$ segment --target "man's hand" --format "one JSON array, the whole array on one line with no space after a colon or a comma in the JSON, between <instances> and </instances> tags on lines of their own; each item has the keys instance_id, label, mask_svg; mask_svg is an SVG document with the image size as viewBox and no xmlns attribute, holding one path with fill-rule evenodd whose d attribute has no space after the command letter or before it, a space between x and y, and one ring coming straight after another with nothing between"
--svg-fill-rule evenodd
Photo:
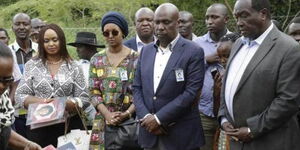
<instances>
[{"instance_id":1,"label":"man's hand","mask_svg":"<svg viewBox=\"0 0 300 150\"><path fill-rule=\"evenodd\" d=\"M141 126L146 128L147 131L154 134L154 130L156 133L159 128L159 125L154 116L155 115L150 114L152 115L148 115L145 119L144 117L141 121Z\"/></svg>"},{"instance_id":2,"label":"man's hand","mask_svg":"<svg viewBox=\"0 0 300 150\"><path fill-rule=\"evenodd\" d=\"M30 141L29 143L28 141L28 145L27 143L24 149L25 150L42 150L42 149L39 145L35 143Z\"/></svg>"},{"instance_id":3,"label":"man's hand","mask_svg":"<svg viewBox=\"0 0 300 150\"><path fill-rule=\"evenodd\" d=\"M224 122L222 125L222 129L226 132L235 132L239 130L237 129L235 129L232 124L228 122Z\"/></svg>"},{"instance_id":4,"label":"man's hand","mask_svg":"<svg viewBox=\"0 0 300 150\"><path fill-rule=\"evenodd\" d=\"M235 137L240 141L244 142L248 142L252 140L251 133L248 132L248 128L246 127L242 127L238 129L236 130L238 131L231 132L229 131L225 133L230 136Z\"/></svg>"}]
</instances>

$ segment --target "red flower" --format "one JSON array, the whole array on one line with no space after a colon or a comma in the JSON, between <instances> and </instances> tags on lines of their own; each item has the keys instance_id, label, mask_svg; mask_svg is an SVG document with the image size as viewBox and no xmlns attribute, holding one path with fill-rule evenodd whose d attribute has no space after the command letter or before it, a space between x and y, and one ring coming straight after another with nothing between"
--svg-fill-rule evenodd
<instances>
[{"instance_id":1,"label":"red flower","mask_svg":"<svg viewBox=\"0 0 300 150\"><path fill-rule=\"evenodd\" d=\"M109 86L109 88L116 88L117 85L115 81L110 81Z\"/></svg>"}]
</instances>

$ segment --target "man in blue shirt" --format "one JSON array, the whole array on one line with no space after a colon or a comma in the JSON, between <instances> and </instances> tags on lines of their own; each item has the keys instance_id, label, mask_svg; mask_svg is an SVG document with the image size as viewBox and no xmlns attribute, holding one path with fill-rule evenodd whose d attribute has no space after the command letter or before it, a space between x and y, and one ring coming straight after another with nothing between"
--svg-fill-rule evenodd
<instances>
[{"instance_id":1,"label":"man in blue shirt","mask_svg":"<svg viewBox=\"0 0 300 150\"><path fill-rule=\"evenodd\" d=\"M216 114L213 113L213 105L214 101L213 96L213 88L214 82L212 73L214 70L219 71L223 71L223 69L219 63L216 49L220 38L229 32L226 27L228 19L227 10L226 5L217 3L212 5L206 10L205 20L206 26L208 30L208 33L196 39L195 42L200 45L203 49L205 54L206 64L206 69L204 81L199 105L200 114L204 131L205 138L206 144L200 150L212 150L214 135L216 131L217 125Z\"/></svg>"}]
</instances>

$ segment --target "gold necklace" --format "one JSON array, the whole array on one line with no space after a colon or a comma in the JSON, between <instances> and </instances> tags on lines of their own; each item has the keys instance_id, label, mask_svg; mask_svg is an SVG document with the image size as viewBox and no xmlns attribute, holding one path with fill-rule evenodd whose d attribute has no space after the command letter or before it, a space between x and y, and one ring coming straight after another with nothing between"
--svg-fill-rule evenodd
<instances>
[{"instance_id":1,"label":"gold necklace","mask_svg":"<svg viewBox=\"0 0 300 150\"><path fill-rule=\"evenodd\" d=\"M59 61L53 62L46 60L46 63L51 65L55 65L59 64L63 61L62 57Z\"/></svg>"}]
</instances>

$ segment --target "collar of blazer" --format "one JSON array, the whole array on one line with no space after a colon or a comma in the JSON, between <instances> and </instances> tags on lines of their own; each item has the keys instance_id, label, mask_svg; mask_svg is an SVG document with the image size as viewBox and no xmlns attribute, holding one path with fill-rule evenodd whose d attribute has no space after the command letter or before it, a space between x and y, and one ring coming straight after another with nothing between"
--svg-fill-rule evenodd
<instances>
[{"instance_id":1,"label":"collar of blazer","mask_svg":"<svg viewBox=\"0 0 300 150\"><path fill-rule=\"evenodd\" d=\"M263 41L261 45L260 45L258 49L249 63L244 73L243 74L236 91L237 94L238 92L246 81L253 71L257 66L274 46L279 35L279 31L280 32L275 26L273 28L267 36ZM242 43L241 39L238 39L234 45L230 56L228 60L228 68L226 68L225 79L224 83L226 83L226 79L230 65L233 59L237 53L241 48L243 45L243 41ZM223 88L225 88L225 84L222 84Z\"/></svg>"}]
</instances>

